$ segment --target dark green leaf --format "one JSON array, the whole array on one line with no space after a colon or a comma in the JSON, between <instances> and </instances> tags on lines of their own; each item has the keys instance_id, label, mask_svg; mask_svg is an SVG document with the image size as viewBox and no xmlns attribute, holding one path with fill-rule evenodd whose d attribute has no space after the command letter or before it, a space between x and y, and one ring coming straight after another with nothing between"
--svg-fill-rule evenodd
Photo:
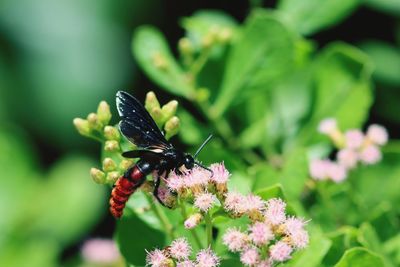
<instances>
[{"instance_id":1,"label":"dark green leaf","mask_svg":"<svg viewBox=\"0 0 400 267\"><path fill-rule=\"evenodd\" d=\"M386 13L395 15L400 16L400 6L398 0L365 0L364 2L370 7L384 12Z\"/></svg>"},{"instance_id":2,"label":"dark green leaf","mask_svg":"<svg viewBox=\"0 0 400 267\"><path fill-rule=\"evenodd\" d=\"M120 250L125 259L131 264L138 266L145 266L146 250L151 250L157 248L163 248L165 244L165 237L163 233L149 226L137 217L134 215L128 217L124 217L117 223L116 238Z\"/></svg>"}]
</instances>

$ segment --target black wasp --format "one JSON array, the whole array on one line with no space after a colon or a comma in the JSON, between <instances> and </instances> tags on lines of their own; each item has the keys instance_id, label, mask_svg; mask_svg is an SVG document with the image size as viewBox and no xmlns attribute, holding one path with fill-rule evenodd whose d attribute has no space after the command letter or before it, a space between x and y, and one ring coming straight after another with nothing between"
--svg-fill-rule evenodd
<instances>
[{"instance_id":1,"label":"black wasp","mask_svg":"<svg viewBox=\"0 0 400 267\"><path fill-rule=\"evenodd\" d=\"M139 149L125 152L121 155L128 158L139 158L135 165L129 168L122 177L119 178L114 186L110 200L110 210L114 217L118 218L122 216L123 210L129 197L145 180L147 175L156 170L157 176L155 179L154 195L160 203L164 205L158 194L161 179L161 175L168 177L169 172L174 171L180 175L179 169L184 166L188 171L196 165L211 171L195 160L197 155L208 141L211 139L211 135L204 141L193 157L191 155L178 150L170 143L165 138L150 115L141 103L133 96L120 90L116 95L116 102L119 115L121 118L119 125L120 132L131 142L140 148Z\"/></svg>"}]
</instances>

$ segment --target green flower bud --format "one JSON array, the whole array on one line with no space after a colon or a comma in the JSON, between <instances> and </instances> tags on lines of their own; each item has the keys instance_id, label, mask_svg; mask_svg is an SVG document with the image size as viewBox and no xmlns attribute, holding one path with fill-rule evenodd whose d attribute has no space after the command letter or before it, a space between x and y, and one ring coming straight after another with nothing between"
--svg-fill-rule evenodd
<instances>
[{"instance_id":1,"label":"green flower bud","mask_svg":"<svg viewBox=\"0 0 400 267\"><path fill-rule=\"evenodd\" d=\"M154 92L152 91L151 91L146 94L145 105L146 110L150 112L152 110L155 108L160 108L160 105Z\"/></svg>"},{"instance_id":2,"label":"green flower bud","mask_svg":"<svg viewBox=\"0 0 400 267\"><path fill-rule=\"evenodd\" d=\"M165 119L163 115L162 110L159 108L155 107L149 112L151 115L151 116L159 127L160 127L165 123Z\"/></svg>"},{"instance_id":3,"label":"green flower bud","mask_svg":"<svg viewBox=\"0 0 400 267\"><path fill-rule=\"evenodd\" d=\"M175 100L173 100L164 105L163 106L161 109L161 111L166 121L167 120L171 118L171 117L175 115L178 106L178 102Z\"/></svg>"},{"instance_id":4,"label":"green flower bud","mask_svg":"<svg viewBox=\"0 0 400 267\"><path fill-rule=\"evenodd\" d=\"M126 170L134 164L134 161L132 160L125 159L121 161L119 165L119 169L124 170Z\"/></svg>"},{"instance_id":5,"label":"green flower bud","mask_svg":"<svg viewBox=\"0 0 400 267\"><path fill-rule=\"evenodd\" d=\"M111 119L112 115L110 111L110 106L105 101L101 101L98 106L97 113L98 118L99 122L103 125L107 125Z\"/></svg>"},{"instance_id":6,"label":"green flower bud","mask_svg":"<svg viewBox=\"0 0 400 267\"><path fill-rule=\"evenodd\" d=\"M95 130L99 130L103 127L102 126L98 118L97 114L93 113L91 113L87 116L87 120L89 124L89 126L90 128Z\"/></svg>"},{"instance_id":7,"label":"green flower bud","mask_svg":"<svg viewBox=\"0 0 400 267\"><path fill-rule=\"evenodd\" d=\"M109 184L114 184L118 179L121 175L118 171L112 171L107 174L106 181Z\"/></svg>"},{"instance_id":8,"label":"green flower bud","mask_svg":"<svg viewBox=\"0 0 400 267\"><path fill-rule=\"evenodd\" d=\"M152 56L152 61L155 67L161 70L166 70L168 68L168 64L167 60L163 54L159 52L155 52Z\"/></svg>"},{"instance_id":9,"label":"green flower bud","mask_svg":"<svg viewBox=\"0 0 400 267\"><path fill-rule=\"evenodd\" d=\"M203 102L208 99L210 95L210 91L206 88L202 87L203 88L199 88L196 92L196 98L198 102Z\"/></svg>"},{"instance_id":10,"label":"green flower bud","mask_svg":"<svg viewBox=\"0 0 400 267\"><path fill-rule=\"evenodd\" d=\"M179 40L178 45L179 49L182 54L191 54L193 51L193 45L189 38L184 37Z\"/></svg>"},{"instance_id":11,"label":"green flower bud","mask_svg":"<svg viewBox=\"0 0 400 267\"><path fill-rule=\"evenodd\" d=\"M114 140L119 141L120 139L120 134L116 127L111 126L107 125L109 126L105 126L104 131L104 137L108 140Z\"/></svg>"},{"instance_id":12,"label":"green flower bud","mask_svg":"<svg viewBox=\"0 0 400 267\"><path fill-rule=\"evenodd\" d=\"M88 121L80 118L75 118L73 121L73 123L76 128L81 135L86 136L90 136L91 131L90 128Z\"/></svg>"},{"instance_id":13,"label":"green flower bud","mask_svg":"<svg viewBox=\"0 0 400 267\"><path fill-rule=\"evenodd\" d=\"M177 134L179 130L180 122L179 118L175 116L174 116L168 120L165 124L164 129L166 133L166 138L169 139L173 136Z\"/></svg>"},{"instance_id":14,"label":"green flower bud","mask_svg":"<svg viewBox=\"0 0 400 267\"><path fill-rule=\"evenodd\" d=\"M108 172L116 170L117 166L115 162L110 158L105 158L103 161L103 170L106 172Z\"/></svg>"},{"instance_id":15,"label":"green flower bud","mask_svg":"<svg viewBox=\"0 0 400 267\"><path fill-rule=\"evenodd\" d=\"M99 184L105 184L106 182L106 177L105 173L100 170L96 168L91 168L90 170L90 174L92 178L94 181L95 182Z\"/></svg>"},{"instance_id":16,"label":"green flower bud","mask_svg":"<svg viewBox=\"0 0 400 267\"><path fill-rule=\"evenodd\" d=\"M105 151L114 152L119 150L120 149L119 144L117 141L113 140L109 140L105 142L104 149Z\"/></svg>"},{"instance_id":17,"label":"green flower bud","mask_svg":"<svg viewBox=\"0 0 400 267\"><path fill-rule=\"evenodd\" d=\"M232 38L233 34L232 29L228 28L223 28L218 34L217 36L217 40L222 43L226 43L230 41Z\"/></svg>"}]
</instances>

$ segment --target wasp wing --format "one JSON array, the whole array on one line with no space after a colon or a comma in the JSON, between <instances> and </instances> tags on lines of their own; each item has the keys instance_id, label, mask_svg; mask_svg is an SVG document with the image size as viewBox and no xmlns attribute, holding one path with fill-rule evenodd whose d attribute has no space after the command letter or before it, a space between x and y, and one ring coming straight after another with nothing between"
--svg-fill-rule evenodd
<instances>
[{"instance_id":1,"label":"wasp wing","mask_svg":"<svg viewBox=\"0 0 400 267\"><path fill-rule=\"evenodd\" d=\"M134 97L127 93L119 90L116 95L116 100L117 108L121 119L119 126L121 133L131 142L142 148L152 150L163 150L173 147L165 138L150 115L141 103Z\"/></svg>"}]
</instances>

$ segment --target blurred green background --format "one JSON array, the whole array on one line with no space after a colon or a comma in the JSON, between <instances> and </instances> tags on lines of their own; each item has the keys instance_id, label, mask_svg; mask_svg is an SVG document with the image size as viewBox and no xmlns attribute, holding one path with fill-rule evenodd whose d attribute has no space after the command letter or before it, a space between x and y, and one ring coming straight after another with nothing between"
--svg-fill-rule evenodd
<instances>
[{"instance_id":1,"label":"blurred green background","mask_svg":"<svg viewBox=\"0 0 400 267\"><path fill-rule=\"evenodd\" d=\"M142 101L147 91L154 90L163 102L176 97L161 90L155 83L150 81L136 65L131 53L131 39L133 30L141 24L154 24L164 33L175 54L177 41L184 34L179 25L180 19L202 9L220 9L231 15L240 23L246 18L252 5L276 7L275 1L188 1L126 1L28 0L24 1L0 0L0 139L0 266L57 266L79 261L79 249L84 239L97 236L112 237L115 222L107 213L108 192L106 188L94 185L89 176L90 167L99 165L99 146L93 142L89 142L77 134L72 124L72 118L82 117L94 110L100 100L108 100L115 115L114 97L116 90L125 90L134 93ZM363 2L357 1L331 24L323 26L319 31L305 31L305 35L312 40L318 49L333 41L339 40L358 46L370 56L375 66L373 74L375 90L375 99L367 123L379 123L386 126L392 138L400 138L400 4L395 0L369 0ZM182 99L183 104L191 111L191 104Z\"/></svg>"}]
</instances>

